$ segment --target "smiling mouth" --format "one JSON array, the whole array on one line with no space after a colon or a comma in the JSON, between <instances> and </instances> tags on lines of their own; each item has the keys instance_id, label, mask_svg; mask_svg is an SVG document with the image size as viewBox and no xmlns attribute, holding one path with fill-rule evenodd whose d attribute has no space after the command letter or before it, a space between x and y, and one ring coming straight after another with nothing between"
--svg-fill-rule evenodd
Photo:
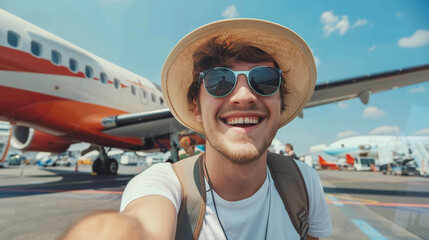
<instances>
[{"instance_id":1,"label":"smiling mouth","mask_svg":"<svg viewBox=\"0 0 429 240\"><path fill-rule=\"evenodd\" d=\"M263 119L263 118L255 116L250 116L246 117L228 117L223 119L223 122L228 125L231 126L238 127L242 127L244 128L254 126L260 123Z\"/></svg>"}]
</instances>

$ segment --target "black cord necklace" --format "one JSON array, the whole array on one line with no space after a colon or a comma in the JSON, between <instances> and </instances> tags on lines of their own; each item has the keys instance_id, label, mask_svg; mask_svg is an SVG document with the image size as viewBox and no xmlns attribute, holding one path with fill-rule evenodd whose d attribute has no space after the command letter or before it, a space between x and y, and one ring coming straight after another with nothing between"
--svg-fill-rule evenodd
<instances>
[{"instance_id":1,"label":"black cord necklace","mask_svg":"<svg viewBox=\"0 0 429 240\"><path fill-rule=\"evenodd\" d=\"M221 221L218 213L216 204L213 193L213 189L211 181L207 170L205 158L204 159L204 165L208 181L208 182L210 189L205 192L209 192L210 190L213 203L215 210L215 211L218 221L225 236L226 240L228 240L228 238L225 231Z\"/></svg>"},{"instance_id":2,"label":"black cord necklace","mask_svg":"<svg viewBox=\"0 0 429 240\"><path fill-rule=\"evenodd\" d=\"M213 189L211 181L207 170L205 158L204 159L204 166L208 181L208 182L210 189L209 188L206 192L210 191L217 218L223 232L226 239L227 240L228 240L228 238L221 221L218 213L216 204L213 193L214 190ZM270 176L269 178L268 173L267 171L268 185L268 193L269 197L268 204L268 213L270 213L271 205L271 197ZM267 239L268 235L269 216L268 215L267 220L265 232L265 239Z\"/></svg>"}]
</instances>

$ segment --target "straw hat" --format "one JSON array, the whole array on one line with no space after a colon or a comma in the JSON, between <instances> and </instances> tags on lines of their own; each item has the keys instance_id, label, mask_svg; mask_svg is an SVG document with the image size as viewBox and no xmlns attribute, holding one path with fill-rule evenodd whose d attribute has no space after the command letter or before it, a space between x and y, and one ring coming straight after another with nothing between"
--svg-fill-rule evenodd
<instances>
[{"instance_id":1,"label":"straw hat","mask_svg":"<svg viewBox=\"0 0 429 240\"><path fill-rule=\"evenodd\" d=\"M178 121L185 126L198 132L204 133L202 124L195 119L192 109L192 105L188 101L187 97L188 89L193 80L192 74L193 68L193 52L212 38L217 36L219 40L229 39L232 41L244 41L249 43L253 46L262 49L273 57L278 64L283 73L286 80L284 83L289 93L284 96L285 109L282 113L279 128L285 125L296 117L303 109L311 97L314 90L316 79L316 69L314 59L310 49L303 39L293 31L281 25L267 21L254 19L229 19L211 23L203 26L195 30L180 40L170 53L164 64L161 75L161 82L164 98L172 113Z\"/></svg>"}]
</instances>

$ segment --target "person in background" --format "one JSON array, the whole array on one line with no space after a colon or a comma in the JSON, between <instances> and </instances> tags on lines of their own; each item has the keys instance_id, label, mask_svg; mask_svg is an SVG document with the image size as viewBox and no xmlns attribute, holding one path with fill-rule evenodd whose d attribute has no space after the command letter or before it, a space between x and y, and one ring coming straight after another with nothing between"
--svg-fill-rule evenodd
<instances>
[{"instance_id":1,"label":"person in background","mask_svg":"<svg viewBox=\"0 0 429 240\"><path fill-rule=\"evenodd\" d=\"M179 142L180 147L184 149L185 153L184 153L179 156L179 160L192 156L202 153L199 151L195 151L195 140L192 138L188 136L185 136L184 138L183 136Z\"/></svg>"},{"instance_id":2,"label":"person in background","mask_svg":"<svg viewBox=\"0 0 429 240\"><path fill-rule=\"evenodd\" d=\"M285 151L287 156L291 157L293 159L299 160L299 159L296 154L295 154L293 150L293 146L289 143L288 142L285 146Z\"/></svg>"}]
</instances>

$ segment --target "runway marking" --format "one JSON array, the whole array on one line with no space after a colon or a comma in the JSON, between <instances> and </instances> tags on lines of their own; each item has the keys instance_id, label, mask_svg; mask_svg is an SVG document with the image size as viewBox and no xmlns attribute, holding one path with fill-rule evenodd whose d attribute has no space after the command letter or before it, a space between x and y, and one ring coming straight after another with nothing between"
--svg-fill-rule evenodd
<instances>
[{"instance_id":1,"label":"runway marking","mask_svg":"<svg viewBox=\"0 0 429 240\"><path fill-rule=\"evenodd\" d=\"M327 196L328 199L332 201L332 203L336 206L344 206L344 204L342 203L336 198L330 195L331 196Z\"/></svg>"},{"instance_id":2,"label":"runway marking","mask_svg":"<svg viewBox=\"0 0 429 240\"><path fill-rule=\"evenodd\" d=\"M3 192L31 192L50 193L64 193L62 192L70 193L89 194L115 194L120 195L124 192L122 191L118 191L98 190L65 190L45 189L20 189L6 188L2 188L1 190L0 188L0 193Z\"/></svg>"},{"instance_id":3,"label":"runway marking","mask_svg":"<svg viewBox=\"0 0 429 240\"><path fill-rule=\"evenodd\" d=\"M356 219L352 219L352 222L366 235L367 235L370 240L388 240L383 235L365 221L364 220Z\"/></svg>"},{"instance_id":4,"label":"runway marking","mask_svg":"<svg viewBox=\"0 0 429 240\"><path fill-rule=\"evenodd\" d=\"M369 202L376 203L379 201L367 199L361 198L350 197L350 196L337 195L336 200L336 201L340 201L337 199L346 200L356 201L365 202ZM328 198L330 197L334 197L330 194L326 194ZM332 200L334 199L329 199Z\"/></svg>"},{"instance_id":5,"label":"runway marking","mask_svg":"<svg viewBox=\"0 0 429 240\"><path fill-rule=\"evenodd\" d=\"M341 203L345 205L356 205L375 206L379 206L398 207L405 207L424 208L429 208L429 204L425 204L405 203L399 203L379 202L370 202L350 201L333 201L328 198L327 201L328 204L337 204Z\"/></svg>"},{"instance_id":6,"label":"runway marking","mask_svg":"<svg viewBox=\"0 0 429 240\"><path fill-rule=\"evenodd\" d=\"M322 182L335 183L355 183L353 182L360 183L358 182L367 183L372 183L370 182L377 183L400 183L407 184L420 185L429 186L429 183L423 182L412 182L397 180L390 180L392 181L384 180L376 180L366 179L368 180L362 179L352 179L334 180L323 180L322 178Z\"/></svg>"}]
</instances>

